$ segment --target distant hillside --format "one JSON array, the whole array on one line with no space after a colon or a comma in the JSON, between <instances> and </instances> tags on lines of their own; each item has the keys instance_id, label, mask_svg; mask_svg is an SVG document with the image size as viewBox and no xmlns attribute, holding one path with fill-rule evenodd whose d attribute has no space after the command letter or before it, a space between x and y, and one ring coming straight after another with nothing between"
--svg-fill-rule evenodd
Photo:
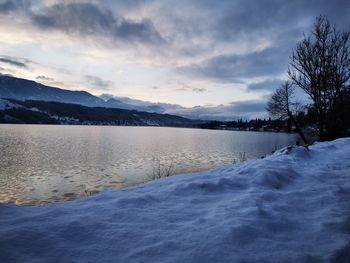
<instances>
[{"instance_id":1,"label":"distant hillside","mask_svg":"<svg viewBox=\"0 0 350 263\"><path fill-rule=\"evenodd\" d=\"M127 98L115 98L115 97L104 99L93 95L85 91L72 91L44 85L33 81L0 74L0 98L4 98L20 100L29 100L52 101L64 103L69 103L78 104L90 107L97 107L116 108L151 112L164 113L166 110L166 104L155 103L155 104L147 102L140 104L140 101L134 100ZM138 105L125 102L138 102ZM173 109L174 105L169 104ZM178 105L178 107L182 107Z\"/></svg>"},{"instance_id":2,"label":"distant hillside","mask_svg":"<svg viewBox=\"0 0 350 263\"><path fill-rule=\"evenodd\" d=\"M53 101L79 104L87 106L103 106L104 100L93 95L85 91L72 91L43 85L34 81L12 77L13 76L0 75L0 98L9 98L19 100L32 100Z\"/></svg>"},{"instance_id":3,"label":"distant hillside","mask_svg":"<svg viewBox=\"0 0 350 263\"><path fill-rule=\"evenodd\" d=\"M187 119L182 117L166 114L162 114L120 109L97 107L88 107L76 104L71 104L55 102L49 102L32 100L22 101L11 99L2 99L0 102L0 123L20 123L43 124L74 124L97 125L129 125L152 126L190 127L196 127L203 122Z\"/></svg>"},{"instance_id":4,"label":"distant hillside","mask_svg":"<svg viewBox=\"0 0 350 263\"><path fill-rule=\"evenodd\" d=\"M136 99L132 99L127 97L121 97L115 96L108 94L103 94L99 97L110 103L114 101L114 102L123 103L123 105L128 105L128 107L134 107L131 109L139 109L139 110L155 112L160 113L169 113L166 111L185 109L187 108L177 104L164 103L158 102L157 103L146 101Z\"/></svg>"}]
</instances>

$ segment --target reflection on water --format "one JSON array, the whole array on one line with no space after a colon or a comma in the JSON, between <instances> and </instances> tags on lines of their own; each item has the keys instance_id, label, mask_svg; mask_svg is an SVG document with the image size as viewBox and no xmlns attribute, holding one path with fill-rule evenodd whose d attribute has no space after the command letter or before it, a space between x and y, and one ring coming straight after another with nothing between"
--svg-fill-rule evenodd
<instances>
[{"instance_id":1,"label":"reflection on water","mask_svg":"<svg viewBox=\"0 0 350 263\"><path fill-rule=\"evenodd\" d=\"M154 177L154 172L159 164L166 166L172 164L172 173L195 172L234 162L244 152L248 158L259 158L278 148L294 142L296 136L279 133L268 133L206 130L194 129L148 127L65 126L27 125L0 125L0 202L8 202L20 204L37 204L53 201L70 200L92 194L106 188L119 188L147 181Z\"/></svg>"}]
</instances>

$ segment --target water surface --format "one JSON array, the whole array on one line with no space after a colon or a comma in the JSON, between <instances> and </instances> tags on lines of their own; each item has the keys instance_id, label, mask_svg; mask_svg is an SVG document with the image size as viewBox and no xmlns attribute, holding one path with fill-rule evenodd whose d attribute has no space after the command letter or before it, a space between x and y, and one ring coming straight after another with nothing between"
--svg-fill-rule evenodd
<instances>
[{"instance_id":1,"label":"water surface","mask_svg":"<svg viewBox=\"0 0 350 263\"><path fill-rule=\"evenodd\" d=\"M54 201L69 200L89 195L107 188L120 188L144 182L155 178L160 174L164 175L169 168L171 174L176 174L188 172L195 172L239 161L244 153L247 158L259 158L278 148L294 143L296 139L295 135L280 133L211 130L176 128L103 126L9 125L0 125L0 202L6 203L29 204L36 204Z\"/></svg>"}]
</instances>

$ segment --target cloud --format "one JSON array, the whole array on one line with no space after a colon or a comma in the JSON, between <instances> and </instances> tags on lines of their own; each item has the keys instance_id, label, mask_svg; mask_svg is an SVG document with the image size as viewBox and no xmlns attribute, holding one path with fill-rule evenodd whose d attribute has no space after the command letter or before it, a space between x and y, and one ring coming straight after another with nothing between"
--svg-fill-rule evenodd
<instances>
[{"instance_id":1,"label":"cloud","mask_svg":"<svg viewBox=\"0 0 350 263\"><path fill-rule=\"evenodd\" d=\"M41 76L37 76L36 79L38 80L51 81L55 81L53 78L47 77L43 75L39 75Z\"/></svg>"},{"instance_id":2,"label":"cloud","mask_svg":"<svg viewBox=\"0 0 350 263\"><path fill-rule=\"evenodd\" d=\"M33 24L38 27L45 30L57 30L62 31L70 35L77 35L85 37L104 37L114 40L112 41L131 42L136 42L150 44L161 44L164 40L156 29L151 21L145 19L138 21L122 18L124 17L115 15L109 10L90 3L67 2L69 3L58 3L47 7L40 11L40 13L35 13L30 16Z\"/></svg>"},{"instance_id":3,"label":"cloud","mask_svg":"<svg viewBox=\"0 0 350 263\"><path fill-rule=\"evenodd\" d=\"M287 1L266 0L262 1L250 0L238 0L234 1L190 1L199 12L194 12L193 19L186 21L184 27L190 28L185 31L193 33L187 35L188 43L193 44L193 39L200 38L203 42L195 41L195 47L199 50L205 45L212 48L205 54L201 54L203 58L202 62L195 62L179 73L187 72L192 77L212 79L221 82L238 82L243 77L253 77L266 76L270 77L285 70L292 50L303 35L303 32L309 32L316 16L320 14L327 14L333 22L347 27L350 22L350 2L343 0L328 1L324 0L312 0L308 1L300 0ZM183 4L189 1L180 1L179 5ZM264 55L267 59L264 63ZM211 58L204 58L210 56Z\"/></svg>"},{"instance_id":4,"label":"cloud","mask_svg":"<svg viewBox=\"0 0 350 263\"><path fill-rule=\"evenodd\" d=\"M0 74L2 75L6 75L13 76L16 72L11 69L0 67Z\"/></svg>"},{"instance_id":5,"label":"cloud","mask_svg":"<svg viewBox=\"0 0 350 263\"><path fill-rule=\"evenodd\" d=\"M194 119L211 120L220 120L224 121L235 120L239 118L243 118L248 119L260 117L266 117L266 109L265 111L266 101L264 100L248 100L246 101L232 102L226 105L210 106L198 106L191 108L185 108L169 110L165 113L179 115Z\"/></svg>"},{"instance_id":6,"label":"cloud","mask_svg":"<svg viewBox=\"0 0 350 263\"><path fill-rule=\"evenodd\" d=\"M1 56L0 58L0 62L12 65L13 66L19 67L22 68L28 68L27 63L26 64L25 60L21 60L17 58L9 57L5 56Z\"/></svg>"},{"instance_id":7,"label":"cloud","mask_svg":"<svg viewBox=\"0 0 350 263\"><path fill-rule=\"evenodd\" d=\"M0 3L0 13L4 13L6 14L16 10L17 8L17 7L14 2L10 1L6 1L2 3Z\"/></svg>"},{"instance_id":8,"label":"cloud","mask_svg":"<svg viewBox=\"0 0 350 263\"><path fill-rule=\"evenodd\" d=\"M225 94L232 93L237 101L246 98L260 98L274 89L280 77L285 75L292 49L303 36L302 32L309 33L316 16L320 14L326 14L339 28L349 30L350 18L350 0L297 0L289 1L267 0L237 0L233 1L189 0L168 1L158 0L107 0L103 1L95 0L0 0L0 29L3 34L0 54L16 54L20 57L26 56L46 64L38 66L31 61L16 60L28 66L30 70L21 75L36 76L48 74L56 79L73 82L83 90L87 85L98 93L102 90L109 88L110 83L98 76L90 78L80 75L88 62L91 67L104 67L107 72L122 69L124 73L121 79L118 75L109 76L116 84L123 80L123 95L144 96L156 84L162 89L157 98L169 100L177 98L173 103L194 103L199 104L210 101L228 102L224 95L219 93L225 88ZM225 109L232 113L233 105L221 106L218 114L214 112L219 109L205 107L211 114L226 115ZM1 60L1 66L24 72L24 68ZM72 77L83 79L80 83L72 81ZM193 101L189 102L187 95L193 94ZM210 89L210 94L204 92L203 88ZM238 82L242 85L230 85ZM197 97L195 93L203 92ZM191 85L180 85L187 82ZM7 61L12 58L4 57Z\"/></svg>"},{"instance_id":9,"label":"cloud","mask_svg":"<svg viewBox=\"0 0 350 263\"><path fill-rule=\"evenodd\" d=\"M4 0L1 4L0 2L0 14L9 14L14 12L23 10L23 11L27 12L31 6L31 0L9 0L5 1Z\"/></svg>"},{"instance_id":10,"label":"cloud","mask_svg":"<svg viewBox=\"0 0 350 263\"><path fill-rule=\"evenodd\" d=\"M247 100L249 101L244 101L234 102L230 103L227 107L227 109L229 109L233 112L241 114L243 113L245 114L250 113L254 113L265 112L266 101L262 100Z\"/></svg>"},{"instance_id":11,"label":"cloud","mask_svg":"<svg viewBox=\"0 0 350 263\"><path fill-rule=\"evenodd\" d=\"M194 88L191 90L197 93L202 93L207 91L207 89L203 88Z\"/></svg>"},{"instance_id":12,"label":"cloud","mask_svg":"<svg viewBox=\"0 0 350 263\"><path fill-rule=\"evenodd\" d=\"M86 81L95 88L100 89L104 89L102 90L109 89L113 84L113 82L107 80L103 80L103 79L97 76L87 75L84 76Z\"/></svg>"},{"instance_id":13,"label":"cloud","mask_svg":"<svg viewBox=\"0 0 350 263\"><path fill-rule=\"evenodd\" d=\"M244 55L230 54L220 55L209 59L199 64L195 64L188 66L177 68L178 72L201 78L206 78L224 82L242 83L242 79L253 77L263 77L280 74L287 69L288 59L288 54L286 54L285 50L276 48L268 48L261 51L245 54Z\"/></svg>"},{"instance_id":14,"label":"cloud","mask_svg":"<svg viewBox=\"0 0 350 263\"><path fill-rule=\"evenodd\" d=\"M263 81L249 84L246 88L247 91L252 92L262 92L267 91L271 92L273 91L280 86L283 80L279 79L268 79Z\"/></svg>"},{"instance_id":15,"label":"cloud","mask_svg":"<svg viewBox=\"0 0 350 263\"><path fill-rule=\"evenodd\" d=\"M215 26L217 30L215 32L217 37L223 40L230 41L237 39L237 38L248 37L252 35L260 35L270 33L271 31L294 23L294 16L299 14L299 9L294 9L292 7L299 0L286 2L272 0L254 1L249 0L247 1L238 0L231 4L231 8L227 8L217 22ZM294 15L293 17L286 15L286 9L291 8L289 12L293 11Z\"/></svg>"},{"instance_id":16,"label":"cloud","mask_svg":"<svg viewBox=\"0 0 350 263\"><path fill-rule=\"evenodd\" d=\"M345 22L350 20L348 15L350 4L348 0L335 0L331 1L323 0L300 0L286 1L266 0L262 1L246 0L238 0L236 1L227 1L222 4L222 11L221 15L217 20L215 24L215 36L223 40L230 41L237 39L241 39L248 36L261 36L288 31L295 28L299 28L311 25L315 17L320 14L327 14L332 20Z\"/></svg>"}]
</instances>

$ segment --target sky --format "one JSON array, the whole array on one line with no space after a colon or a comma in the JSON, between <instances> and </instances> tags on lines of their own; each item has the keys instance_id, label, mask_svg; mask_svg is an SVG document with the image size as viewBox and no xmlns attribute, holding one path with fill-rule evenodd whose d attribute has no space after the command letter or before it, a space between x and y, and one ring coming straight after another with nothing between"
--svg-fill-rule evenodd
<instances>
[{"instance_id":1,"label":"sky","mask_svg":"<svg viewBox=\"0 0 350 263\"><path fill-rule=\"evenodd\" d=\"M178 104L187 107L199 106L209 111L218 111L222 114L262 113L270 95L287 77L289 58L296 43L303 38L303 33L308 34L317 16L321 14L326 15L339 29L350 30L350 0L223 0L219 1L205 0L101 0L64 0L0 0L0 72L37 81L49 85L74 90L86 90L95 95L108 94L154 102Z\"/></svg>"}]
</instances>

